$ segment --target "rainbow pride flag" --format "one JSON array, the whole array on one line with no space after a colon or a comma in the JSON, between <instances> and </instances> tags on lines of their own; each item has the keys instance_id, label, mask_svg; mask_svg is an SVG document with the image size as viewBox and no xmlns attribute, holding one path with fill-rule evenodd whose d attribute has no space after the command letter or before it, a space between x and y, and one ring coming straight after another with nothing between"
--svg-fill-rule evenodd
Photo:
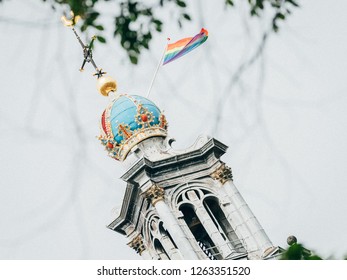
<instances>
[{"instance_id":1,"label":"rainbow pride flag","mask_svg":"<svg viewBox=\"0 0 347 280\"><path fill-rule=\"evenodd\" d=\"M164 65L177 59L181 57L196 48L202 44L207 40L208 36L208 31L203 28L202 28L200 32L200 33L193 37L190 37L182 39L174 43L170 44L168 44L164 57L163 65Z\"/></svg>"}]
</instances>

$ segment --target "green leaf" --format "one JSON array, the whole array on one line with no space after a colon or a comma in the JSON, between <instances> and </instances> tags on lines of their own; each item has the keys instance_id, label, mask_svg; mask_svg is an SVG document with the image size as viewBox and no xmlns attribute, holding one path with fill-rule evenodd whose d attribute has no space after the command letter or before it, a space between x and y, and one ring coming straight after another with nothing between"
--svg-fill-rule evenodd
<instances>
[{"instance_id":1,"label":"green leaf","mask_svg":"<svg viewBox=\"0 0 347 280\"><path fill-rule=\"evenodd\" d=\"M276 19L280 19L284 20L285 19L285 15L281 13L277 13L275 16Z\"/></svg>"},{"instance_id":2,"label":"green leaf","mask_svg":"<svg viewBox=\"0 0 347 280\"><path fill-rule=\"evenodd\" d=\"M153 19L153 23L155 23L157 25L162 25L163 23L163 22L157 19Z\"/></svg>"},{"instance_id":3,"label":"green leaf","mask_svg":"<svg viewBox=\"0 0 347 280\"><path fill-rule=\"evenodd\" d=\"M296 7L300 7L298 6L300 5L293 0L286 0L286 2L288 2L294 6Z\"/></svg>"},{"instance_id":4,"label":"green leaf","mask_svg":"<svg viewBox=\"0 0 347 280\"><path fill-rule=\"evenodd\" d=\"M155 29L159 32L163 31L162 30L162 25L163 23L159 20L157 19L153 19L152 21L155 25Z\"/></svg>"},{"instance_id":5,"label":"green leaf","mask_svg":"<svg viewBox=\"0 0 347 280\"><path fill-rule=\"evenodd\" d=\"M227 5L234 6L233 0L225 0L225 4Z\"/></svg>"},{"instance_id":6,"label":"green leaf","mask_svg":"<svg viewBox=\"0 0 347 280\"><path fill-rule=\"evenodd\" d=\"M176 0L176 4L179 6L184 8L185 6L186 8L186 3L184 1L180 0Z\"/></svg>"},{"instance_id":7,"label":"green leaf","mask_svg":"<svg viewBox=\"0 0 347 280\"><path fill-rule=\"evenodd\" d=\"M106 39L102 36L98 35L97 37L96 35L96 39L101 43L106 43Z\"/></svg>"},{"instance_id":8,"label":"green leaf","mask_svg":"<svg viewBox=\"0 0 347 280\"><path fill-rule=\"evenodd\" d=\"M94 11L92 12L87 15L87 19L91 21L95 21L95 19L101 14L98 12Z\"/></svg>"},{"instance_id":9,"label":"green leaf","mask_svg":"<svg viewBox=\"0 0 347 280\"><path fill-rule=\"evenodd\" d=\"M88 26L87 24L83 24L80 28L81 32L87 31L85 30L89 27Z\"/></svg>"},{"instance_id":10,"label":"green leaf","mask_svg":"<svg viewBox=\"0 0 347 280\"><path fill-rule=\"evenodd\" d=\"M256 0L256 4L255 7L257 8L264 9L264 5L263 4L264 0Z\"/></svg>"},{"instance_id":11,"label":"green leaf","mask_svg":"<svg viewBox=\"0 0 347 280\"><path fill-rule=\"evenodd\" d=\"M105 28L101 25L95 25L97 26L93 26L98 30L103 31L104 29Z\"/></svg>"},{"instance_id":12,"label":"green leaf","mask_svg":"<svg viewBox=\"0 0 347 280\"><path fill-rule=\"evenodd\" d=\"M183 16L185 19L190 21L191 19L191 18L188 14L184 13L183 12Z\"/></svg>"},{"instance_id":13,"label":"green leaf","mask_svg":"<svg viewBox=\"0 0 347 280\"><path fill-rule=\"evenodd\" d=\"M138 62L138 57L133 55L129 55L129 60L130 58L131 63L136 65Z\"/></svg>"}]
</instances>

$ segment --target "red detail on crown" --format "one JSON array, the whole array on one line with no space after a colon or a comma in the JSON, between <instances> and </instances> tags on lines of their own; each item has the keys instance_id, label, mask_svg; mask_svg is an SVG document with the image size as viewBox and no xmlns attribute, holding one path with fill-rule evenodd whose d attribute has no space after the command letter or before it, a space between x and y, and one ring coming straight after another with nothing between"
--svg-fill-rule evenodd
<instances>
[{"instance_id":1,"label":"red detail on crown","mask_svg":"<svg viewBox=\"0 0 347 280\"><path fill-rule=\"evenodd\" d=\"M167 127L167 122L165 117L162 113L160 116L160 127L166 129Z\"/></svg>"},{"instance_id":2,"label":"red detail on crown","mask_svg":"<svg viewBox=\"0 0 347 280\"><path fill-rule=\"evenodd\" d=\"M106 110L102 113L101 121L102 127L102 128L106 135L107 135L106 124L105 118Z\"/></svg>"},{"instance_id":3,"label":"red detail on crown","mask_svg":"<svg viewBox=\"0 0 347 280\"><path fill-rule=\"evenodd\" d=\"M112 148L113 150L114 145L110 142L109 141L106 145L107 148L111 150Z\"/></svg>"},{"instance_id":4,"label":"red detail on crown","mask_svg":"<svg viewBox=\"0 0 347 280\"><path fill-rule=\"evenodd\" d=\"M148 116L145 114L143 114L141 115L141 119L143 122L147 122L148 120Z\"/></svg>"}]
</instances>

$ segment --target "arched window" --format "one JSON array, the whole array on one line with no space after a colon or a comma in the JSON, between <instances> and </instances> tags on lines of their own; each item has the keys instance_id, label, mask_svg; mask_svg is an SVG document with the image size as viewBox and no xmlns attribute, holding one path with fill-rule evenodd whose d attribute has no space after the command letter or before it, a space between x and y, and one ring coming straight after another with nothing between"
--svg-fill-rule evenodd
<instances>
[{"instance_id":1,"label":"arched window","mask_svg":"<svg viewBox=\"0 0 347 280\"><path fill-rule=\"evenodd\" d=\"M159 259L164 260L168 260L170 259L166 252L161 243L158 239L155 239L153 243L154 247L155 250L159 257Z\"/></svg>"},{"instance_id":2,"label":"arched window","mask_svg":"<svg viewBox=\"0 0 347 280\"><path fill-rule=\"evenodd\" d=\"M221 256L217 248L213 242L199 219L195 213L193 205L189 204L182 204L179 209L183 213L183 217L186 223L191 231L197 242L199 246L207 256L211 259L221 259Z\"/></svg>"},{"instance_id":3,"label":"arched window","mask_svg":"<svg viewBox=\"0 0 347 280\"><path fill-rule=\"evenodd\" d=\"M180 257L178 252L177 247L170 234L164 227L163 222L157 215L154 211L149 211L146 216L147 217L146 222L143 229L145 238L147 239L147 244L149 244L152 248L159 259L179 259Z\"/></svg>"},{"instance_id":4,"label":"arched window","mask_svg":"<svg viewBox=\"0 0 347 280\"><path fill-rule=\"evenodd\" d=\"M229 222L221 208L219 204L219 200L216 197L212 196L206 196L203 202L205 208L217 227L220 231L224 239L228 239L228 240L232 246L236 253L245 253L246 251L242 244L241 240L238 237Z\"/></svg>"},{"instance_id":5,"label":"arched window","mask_svg":"<svg viewBox=\"0 0 347 280\"><path fill-rule=\"evenodd\" d=\"M161 220L159 223L159 231L161 235L164 239L166 236L169 240L171 244L170 245L169 243L170 247L178 249L177 248L177 247L169 232L164 228L163 223Z\"/></svg>"},{"instance_id":6,"label":"arched window","mask_svg":"<svg viewBox=\"0 0 347 280\"><path fill-rule=\"evenodd\" d=\"M202 251L211 259L237 259L241 257L244 257L247 252L242 243L242 240L238 237L226 216L219 201L218 196L208 187L200 186L200 184L183 186L183 190L176 195L176 205L183 215L183 218Z\"/></svg>"}]
</instances>

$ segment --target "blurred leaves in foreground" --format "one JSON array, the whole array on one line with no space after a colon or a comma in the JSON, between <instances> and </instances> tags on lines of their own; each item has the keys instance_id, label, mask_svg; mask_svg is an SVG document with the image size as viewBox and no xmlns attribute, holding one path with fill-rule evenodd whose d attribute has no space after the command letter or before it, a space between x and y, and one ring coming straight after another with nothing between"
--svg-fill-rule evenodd
<instances>
[{"instance_id":1,"label":"blurred leaves in foreground","mask_svg":"<svg viewBox=\"0 0 347 280\"><path fill-rule=\"evenodd\" d=\"M90 29L94 32L99 42L103 44L107 42L105 34L108 32L100 20L104 15L98 10L99 4L111 7L107 12L112 15L114 22L112 33L114 37L119 38L119 42L121 46L126 52L132 64L137 64L141 52L145 49L149 49L153 34L162 32L165 18L161 15L164 8L169 11L173 11L172 15L177 23L179 28L182 28L185 22L193 20L189 10L187 0L160 0L146 1L124 0L41 0L44 2L49 3L55 11L58 6L73 11L74 15L81 17L80 31L84 32ZM276 33L279 29L280 22L285 20L291 14L293 9L299 6L296 0L249 0L246 2L249 7L249 15L252 17L262 17L266 14L272 14L270 25L271 29ZM240 4L242 0L219 0L224 2L226 8L232 8ZM112 3L117 5L119 8L114 10ZM1 3L6 1L0 0Z\"/></svg>"},{"instance_id":2,"label":"blurred leaves in foreground","mask_svg":"<svg viewBox=\"0 0 347 280\"><path fill-rule=\"evenodd\" d=\"M323 259L319 256L314 254L309 250L304 247L303 246L303 245L299 243L295 243L291 245L282 253L281 260L321 260Z\"/></svg>"}]
</instances>

